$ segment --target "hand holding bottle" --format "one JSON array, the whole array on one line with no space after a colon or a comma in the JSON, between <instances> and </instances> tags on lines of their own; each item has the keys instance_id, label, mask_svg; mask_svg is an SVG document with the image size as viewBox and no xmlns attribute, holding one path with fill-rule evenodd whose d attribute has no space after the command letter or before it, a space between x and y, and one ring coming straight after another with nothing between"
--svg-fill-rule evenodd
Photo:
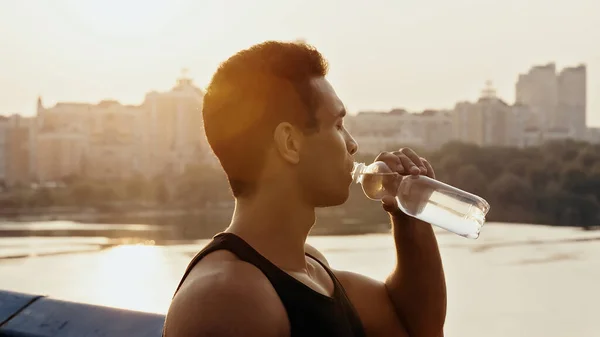
<instances>
[{"instance_id":1,"label":"hand holding bottle","mask_svg":"<svg viewBox=\"0 0 600 337\"><path fill-rule=\"evenodd\" d=\"M397 173L401 176L393 175L383 181L385 191L398 191L403 176L410 175L414 176L425 175L435 180L435 173L433 167L426 159L419 156L410 148L403 148L398 151L390 152L383 152L378 155L374 162L380 161L386 163L391 173ZM405 201L404 206L408 209L409 213L415 214L419 213L419 209L425 205L433 190L417 187L411 192L416 197ZM394 216L407 217L406 213L402 212L399 207L396 194L388 193L381 198L384 210Z\"/></svg>"},{"instance_id":2,"label":"hand holding bottle","mask_svg":"<svg viewBox=\"0 0 600 337\"><path fill-rule=\"evenodd\" d=\"M435 174L432 167L425 159L418 156L410 149L403 149L399 151L381 153L371 165L356 163L352 174L357 183L361 183L365 195L370 199L382 201L384 209L399 219L407 219L416 218L422 222L429 223L468 238L477 238L485 221L485 217L490 208L489 204L482 198L439 181L435 180Z\"/></svg>"}]
</instances>

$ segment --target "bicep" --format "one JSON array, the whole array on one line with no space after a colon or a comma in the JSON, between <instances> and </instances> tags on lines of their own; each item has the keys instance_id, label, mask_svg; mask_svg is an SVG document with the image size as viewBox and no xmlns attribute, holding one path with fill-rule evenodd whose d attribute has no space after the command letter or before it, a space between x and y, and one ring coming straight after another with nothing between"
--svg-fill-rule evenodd
<instances>
[{"instance_id":1,"label":"bicep","mask_svg":"<svg viewBox=\"0 0 600 337\"><path fill-rule=\"evenodd\" d=\"M368 337L381 336L408 336L408 335L394 307L384 283L359 274L345 271L335 271L336 276L342 284L349 298L356 310L362 322Z\"/></svg>"},{"instance_id":2,"label":"bicep","mask_svg":"<svg viewBox=\"0 0 600 337\"><path fill-rule=\"evenodd\" d=\"M408 336L406 331L395 310L384 283L356 273L334 270L334 273L342 284L350 300L357 312L369 337L380 336ZM318 259L327 266L330 266L324 255L315 248L305 243L305 252Z\"/></svg>"}]
</instances>

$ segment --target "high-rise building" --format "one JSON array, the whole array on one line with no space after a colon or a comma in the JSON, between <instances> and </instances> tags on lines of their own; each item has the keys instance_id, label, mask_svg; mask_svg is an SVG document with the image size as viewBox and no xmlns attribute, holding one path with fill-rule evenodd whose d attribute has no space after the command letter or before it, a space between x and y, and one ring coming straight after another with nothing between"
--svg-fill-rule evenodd
<instances>
[{"instance_id":1,"label":"high-rise building","mask_svg":"<svg viewBox=\"0 0 600 337\"><path fill-rule=\"evenodd\" d=\"M550 138L564 137L580 139L584 139L586 132L586 65L581 65L564 69L557 75L555 63L550 63L546 65L532 67L527 74L521 74L516 84L516 104L528 106L538 123L535 127L540 134L542 138ZM548 137L544 136L543 133L548 133Z\"/></svg>"},{"instance_id":2,"label":"high-rise building","mask_svg":"<svg viewBox=\"0 0 600 337\"><path fill-rule=\"evenodd\" d=\"M575 67L564 68L558 76L558 110L561 125L570 128L575 139L585 139L586 135L586 65L580 65Z\"/></svg>"},{"instance_id":3,"label":"high-rise building","mask_svg":"<svg viewBox=\"0 0 600 337\"><path fill-rule=\"evenodd\" d=\"M554 127L560 125L560 119L557 115L558 91L558 82L556 74L556 67L554 63L536 66L532 67L528 73L524 74L520 74L516 86L516 104L529 106L532 112L540 123L539 127L542 129L549 129Z\"/></svg>"}]
</instances>

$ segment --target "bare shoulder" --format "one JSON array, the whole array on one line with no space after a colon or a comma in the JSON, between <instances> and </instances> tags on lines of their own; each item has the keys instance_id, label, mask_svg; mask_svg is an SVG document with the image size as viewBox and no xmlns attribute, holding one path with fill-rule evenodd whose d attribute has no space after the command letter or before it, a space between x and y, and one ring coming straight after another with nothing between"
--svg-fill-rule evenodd
<instances>
[{"instance_id":1,"label":"bare shoulder","mask_svg":"<svg viewBox=\"0 0 600 337\"><path fill-rule=\"evenodd\" d=\"M322 263L328 266L329 266L329 264L326 258L319 250L307 243L305 243L305 252L321 262Z\"/></svg>"},{"instance_id":2,"label":"bare shoulder","mask_svg":"<svg viewBox=\"0 0 600 337\"><path fill-rule=\"evenodd\" d=\"M217 251L205 257L192 271L174 298L169 309L165 323L165 337L172 337L188 336L192 337L215 336L254 336L281 337L290 335L289 326L286 311L277 294L268 280L260 270L250 264L239 260L231 253L224 251Z\"/></svg>"}]
</instances>

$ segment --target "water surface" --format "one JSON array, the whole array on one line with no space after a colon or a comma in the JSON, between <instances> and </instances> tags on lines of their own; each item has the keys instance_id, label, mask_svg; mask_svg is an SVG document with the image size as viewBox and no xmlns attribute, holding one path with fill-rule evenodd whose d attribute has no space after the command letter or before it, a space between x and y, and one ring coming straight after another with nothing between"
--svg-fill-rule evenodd
<instances>
[{"instance_id":1,"label":"water surface","mask_svg":"<svg viewBox=\"0 0 600 337\"><path fill-rule=\"evenodd\" d=\"M447 336L476 337L524 336L557 337L572 336L583 337L600 336L600 321L597 317L600 295L600 232L586 232L576 229L518 225L486 224L478 240L471 240L441 231L437 232L446 272L448 292ZM123 241L98 237L22 237L18 238L0 238L0 289L49 295L57 298L149 312L165 313L176 285L191 258L207 241L203 240L170 246L156 246L150 241ZM309 243L322 250L334 268L355 271L377 279L384 279L391 270L394 262L393 241L391 235L378 234L374 235L309 237Z\"/></svg>"}]
</instances>

